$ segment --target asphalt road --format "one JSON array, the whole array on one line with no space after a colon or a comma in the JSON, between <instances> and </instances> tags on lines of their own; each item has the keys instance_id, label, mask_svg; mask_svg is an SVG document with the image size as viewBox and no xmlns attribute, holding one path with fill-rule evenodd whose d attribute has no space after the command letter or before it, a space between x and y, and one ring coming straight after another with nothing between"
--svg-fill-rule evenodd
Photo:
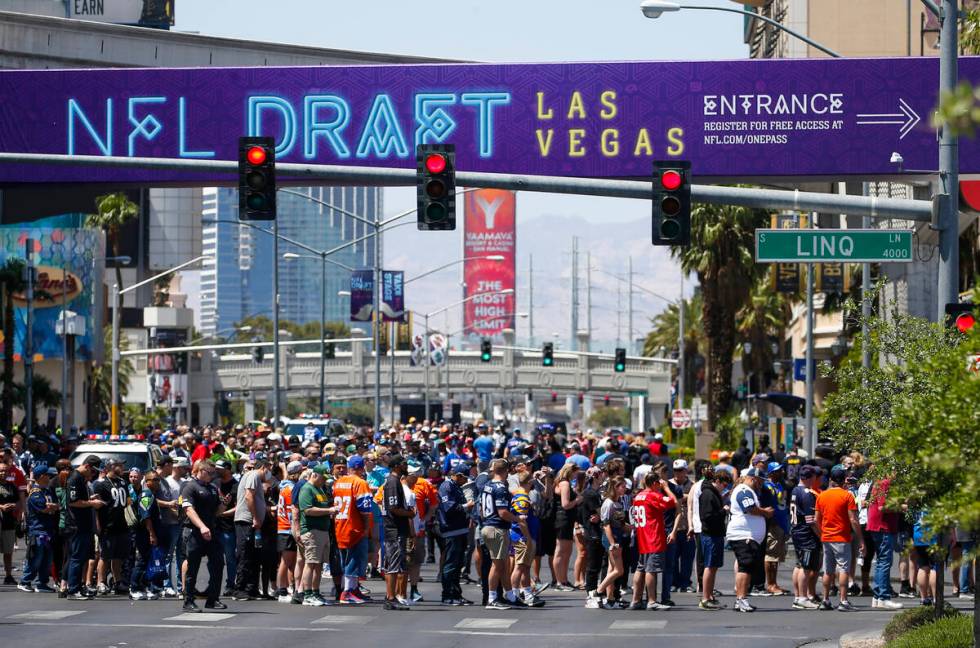
<instances>
[{"instance_id":1,"label":"asphalt road","mask_svg":"<svg viewBox=\"0 0 980 648\"><path fill-rule=\"evenodd\" d=\"M220 614L183 614L176 600L133 602L124 597L109 596L86 602L71 602L52 595L22 593L13 586L0 586L0 646L9 647L36 645L40 638L45 645L79 648L120 648L137 645L149 648L241 647L248 645L282 646L313 642L343 642L359 646L397 645L402 648L542 646L659 646L719 645L734 648L790 648L838 638L844 633L886 623L893 613L870 609L871 598L853 598L859 609L853 612L791 610L792 597L753 598L759 610L752 614L738 614L729 609L716 612L699 611L695 594L674 594L677 607L668 611L614 611L583 609L584 593L545 592L547 607L532 610L490 611L480 607L448 608L437 603L440 592L432 565L425 565L421 589L426 600L407 612L385 612L377 601L360 606L309 607L268 602L226 602L230 609ZM720 576L721 602L731 606L732 573L728 554ZM365 584L377 595L383 596L383 582L372 579ZM466 597L479 601L480 593L477 586L463 586ZM788 587L789 574L784 567L779 581ZM326 577L322 589L330 591ZM907 606L918 601L904 600Z\"/></svg>"}]
</instances>

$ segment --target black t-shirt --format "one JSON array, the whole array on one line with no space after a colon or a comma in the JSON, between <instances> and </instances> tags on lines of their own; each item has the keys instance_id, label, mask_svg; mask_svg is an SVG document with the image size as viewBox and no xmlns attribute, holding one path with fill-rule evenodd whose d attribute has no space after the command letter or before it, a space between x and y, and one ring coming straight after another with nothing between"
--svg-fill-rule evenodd
<instances>
[{"instance_id":1,"label":"black t-shirt","mask_svg":"<svg viewBox=\"0 0 980 648\"><path fill-rule=\"evenodd\" d=\"M235 506L237 502L237 497L239 482L237 479L232 478L227 483L219 480L218 487L220 495L224 498L230 495L228 506ZM230 532L234 532L234 518L232 514L228 516L218 518L218 528L223 531Z\"/></svg>"},{"instance_id":2,"label":"black t-shirt","mask_svg":"<svg viewBox=\"0 0 980 648\"><path fill-rule=\"evenodd\" d=\"M80 533L92 533L94 529L94 508L77 508L70 505L75 502L86 501L90 500L89 482L87 478L75 469L70 475L67 481L67 494L68 510L67 527L73 528Z\"/></svg>"},{"instance_id":3,"label":"black t-shirt","mask_svg":"<svg viewBox=\"0 0 980 648\"><path fill-rule=\"evenodd\" d=\"M94 483L94 489L95 495L106 504L97 512L102 533L117 534L128 532L128 527L125 515L125 511L129 494L128 485L124 479L106 476L106 478Z\"/></svg>"},{"instance_id":4,"label":"black t-shirt","mask_svg":"<svg viewBox=\"0 0 980 648\"><path fill-rule=\"evenodd\" d=\"M480 513L483 526L503 528L510 528L511 523L502 519L499 514L499 509L510 510L510 494L506 483L498 480L492 480L485 485L480 496Z\"/></svg>"},{"instance_id":5,"label":"black t-shirt","mask_svg":"<svg viewBox=\"0 0 980 648\"><path fill-rule=\"evenodd\" d=\"M584 530L587 537L592 540L600 540L602 536L602 531L600 522L592 522L593 515L598 516L600 512L602 499L600 492L591 485L589 485L582 491L582 502L579 507L579 520Z\"/></svg>"},{"instance_id":6,"label":"black t-shirt","mask_svg":"<svg viewBox=\"0 0 980 648\"><path fill-rule=\"evenodd\" d=\"M665 532L669 534L673 532L675 523L678 513L676 508L672 507L664 511L664 520ZM668 481L667 484L677 500L680 501L683 497L685 493L683 487Z\"/></svg>"},{"instance_id":7,"label":"black t-shirt","mask_svg":"<svg viewBox=\"0 0 980 648\"><path fill-rule=\"evenodd\" d=\"M14 481L8 481L4 480L0 482L0 504L17 504L20 500L19 491ZM11 510L2 512L2 521L0 525L3 529L12 529L17 526L17 521L15 511Z\"/></svg>"},{"instance_id":8,"label":"black t-shirt","mask_svg":"<svg viewBox=\"0 0 980 648\"><path fill-rule=\"evenodd\" d=\"M411 518L391 515L390 511L397 508L402 509L406 508L406 501L403 486L398 475L391 473L387 478L383 487L383 526L385 537L407 537L411 535L409 525Z\"/></svg>"},{"instance_id":9,"label":"black t-shirt","mask_svg":"<svg viewBox=\"0 0 980 648\"><path fill-rule=\"evenodd\" d=\"M798 485L792 490L789 507L791 528L791 536L795 545L802 549L816 549L819 545L819 539L811 526L815 517L815 507L817 495L802 485Z\"/></svg>"},{"instance_id":10,"label":"black t-shirt","mask_svg":"<svg viewBox=\"0 0 980 648\"><path fill-rule=\"evenodd\" d=\"M182 488L179 503L181 508L192 507L203 524L210 529L215 529L217 525L217 513L220 501L217 487L210 483L204 483L195 478L185 483ZM185 520L184 527L192 529L196 528L188 516Z\"/></svg>"}]
</instances>

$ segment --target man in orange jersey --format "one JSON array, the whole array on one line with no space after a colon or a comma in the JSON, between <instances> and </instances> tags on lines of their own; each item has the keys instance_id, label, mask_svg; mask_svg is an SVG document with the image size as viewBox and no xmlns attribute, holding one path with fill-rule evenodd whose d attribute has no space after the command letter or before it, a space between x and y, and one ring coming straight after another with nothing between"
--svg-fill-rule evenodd
<instances>
[{"instance_id":1,"label":"man in orange jersey","mask_svg":"<svg viewBox=\"0 0 980 648\"><path fill-rule=\"evenodd\" d=\"M415 496L417 515L416 522L418 526L414 533L415 543L409 566L409 576L411 585L410 600L414 602L422 602L423 598L418 589L421 565L425 558L425 527L435 514L439 503L439 497L436 488L426 479L421 477L424 467L412 459L409 463L408 475L415 478L411 488Z\"/></svg>"},{"instance_id":2,"label":"man in orange jersey","mask_svg":"<svg viewBox=\"0 0 980 648\"><path fill-rule=\"evenodd\" d=\"M291 597L288 589L291 576L295 570L297 550L296 540L292 532L294 514L292 504L292 490L295 483L303 471L303 464L299 461L291 461L286 467L287 476L279 485L279 498L276 510L277 522L277 548L280 554L280 562L277 575L278 587L277 598L280 603L290 603ZM298 585L294 585L294 589L299 589Z\"/></svg>"},{"instance_id":3,"label":"man in orange jersey","mask_svg":"<svg viewBox=\"0 0 980 648\"><path fill-rule=\"evenodd\" d=\"M334 528L343 568L343 590L338 601L343 604L363 604L367 598L361 591L359 585L359 578L365 574L369 544L369 534L372 521L372 503L371 490L364 478L365 472L364 459L358 455L353 455L347 460L348 474L338 479L333 486L334 505L339 509L334 521Z\"/></svg>"}]
</instances>

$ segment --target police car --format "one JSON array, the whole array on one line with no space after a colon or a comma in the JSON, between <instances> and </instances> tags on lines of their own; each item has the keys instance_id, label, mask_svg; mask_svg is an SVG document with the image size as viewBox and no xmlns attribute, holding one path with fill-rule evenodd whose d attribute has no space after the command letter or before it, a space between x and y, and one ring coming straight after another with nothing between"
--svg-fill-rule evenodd
<instances>
[{"instance_id":1,"label":"police car","mask_svg":"<svg viewBox=\"0 0 980 648\"><path fill-rule=\"evenodd\" d=\"M285 429L285 438L295 436L303 442L318 439L334 439L346 434L347 430L343 423L339 420L320 415L303 414L298 418L286 420Z\"/></svg>"},{"instance_id":2,"label":"police car","mask_svg":"<svg viewBox=\"0 0 980 648\"><path fill-rule=\"evenodd\" d=\"M112 436L105 434L88 434L69 458L73 467L78 467L88 455L97 455L104 463L110 459L122 461L127 469L138 468L144 472L150 468L155 468L163 454L158 446L146 442L144 435L120 435Z\"/></svg>"}]
</instances>

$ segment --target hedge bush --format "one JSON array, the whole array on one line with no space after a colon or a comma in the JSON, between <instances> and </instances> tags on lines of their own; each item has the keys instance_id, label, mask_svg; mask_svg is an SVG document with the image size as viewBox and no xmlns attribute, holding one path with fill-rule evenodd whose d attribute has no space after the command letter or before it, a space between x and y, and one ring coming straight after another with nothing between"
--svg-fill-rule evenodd
<instances>
[{"instance_id":1,"label":"hedge bush","mask_svg":"<svg viewBox=\"0 0 980 648\"><path fill-rule=\"evenodd\" d=\"M894 616L884 629L883 636L886 642L890 642L918 627L931 623L934 619L935 610L933 606L918 606L906 610ZM954 617L960 614L958 610L948 603L945 604L944 617Z\"/></svg>"},{"instance_id":2,"label":"hedge bush","mask_svg":"<svg viewBox=\"0 0 980 648\"><path fill-rule=\"evenodd\" d=\"M943 618L936 622L923 625L913 629L887 644L887 648L973 648L974 644L973 633L973 617L969 615L954 615Z\"/></svg>"}]
</instances>

